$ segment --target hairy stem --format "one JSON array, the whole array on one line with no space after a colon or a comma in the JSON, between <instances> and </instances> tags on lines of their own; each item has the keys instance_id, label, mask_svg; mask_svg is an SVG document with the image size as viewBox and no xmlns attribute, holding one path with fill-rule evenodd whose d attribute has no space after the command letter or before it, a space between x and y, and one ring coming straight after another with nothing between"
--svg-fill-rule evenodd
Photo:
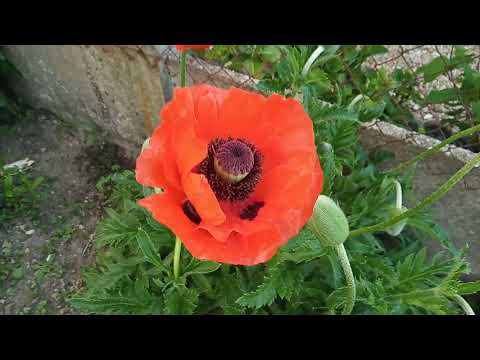
<instances>
[{"instance_id":1,"label":"hairy stem","mask_svg":"<svg viewBox=\"0 0 480 360\"><path fill-rule=\"evenodd\" d=\"M396 195L396 208L401 210L403 202L402 201L402 191L401 184L397 181L395 181Z\"/></svg>"},{"instance_id":2,"label":"hairy stem","mask_svg":"<svg viewBox=\"0 0 480 360\"><path fill-rule=\"evenodd\" d=\"M376 225L364 227L350 232L349 237L353 237L368 233L380 231L393 225L407 218L429 206L438 200L444 195L466 175L475 167L480 163L480 154L466 164L446 182L435 191L416 206L400 215L383 222Z\"/></svg>"},{"instance_id":3,"label":"hairy stem","mask_svg":"<svg viewBox=\"0 0 480 360\"><path fill-rule=\"evenodd\" d=\"M347 284L349 290L347 299L346 300L346 304L343 310L342 315L349 315L352 311L355 303L356 297L356 287L354 278L353 274L348 257L347 253L343 244L340 244L335 247L343 270L344 272Z\"/></svg>"},{"instance_id":4,"label":"hairy stem","mask_svg":"<svg viewBox=\"0 0 480 360\"><path fill-rule=\"evenodd\" d=\"M187 52L186 50L181 52L180 74L181 78L180 79L180 85L181 87L185 87L186 83L186 62Z\"/></svg>"},{"instance_id":5,"label":"hairy stem","mask_svg":"<svg viewBox=\"0 0 480 360\"><path fill-rule=\"evenodd\" d=\"M180 258L182 246L180 239L177 236L176 239L174 251L173 268L174 278L178 280L180 273ZM181 54L181 59L180 70L181 76L180 85L181 87L185 87L186 81L186 51L182 51Z\"/></svg>"},{"instance_id":6,"label":"hairy stem","mask_svg":"<svg viewBox=\"0 0 480 360\"><path fill-rule=\"evenodd\" d=\"M317 48L311 55L305 64L303 69L302 74L305 78L306 77L311 67L315 61L324 51L325 50L323 46L319 45Z\"/></svg>"},{"instance_id":7,"label":"hairy stem","mask_svg":"<svg viewBox=\"0 0 480 360\"><path fill-rule=\"evenodd\" d=\"M461 131L450 137L433 147L421 153L409 160L400 164L396 167L390 170L386 171L386 174L391 174L398 173L409 167L417 162L421 161L437 152L442 148L447 145L463 137L471 135L480 130L480 124L465 130Z\"/></svg>"},{"instance_id":8,"label":"hairy stem","mask_svg":"<svg viewBox=\"0 0 480 360\"><path fill-rule=\"evenodd\" d=\"M453 298L462 309L465 313L467 315L475 315L474 311L473 310L467 301L461 296L457 294Z\"/></svg>"},{"instance_id":9,"label":"hairy stem","mask_svg":"<svg viewBox=\"0 0 480 360\"><path fill-rule=\"evenodd\" d=\"M179 238L177 236L176 239L174 251L173 268L174 278L177 280L180 274L180 258L182 246L182 244Z\"/></svg>"}]
</instances>

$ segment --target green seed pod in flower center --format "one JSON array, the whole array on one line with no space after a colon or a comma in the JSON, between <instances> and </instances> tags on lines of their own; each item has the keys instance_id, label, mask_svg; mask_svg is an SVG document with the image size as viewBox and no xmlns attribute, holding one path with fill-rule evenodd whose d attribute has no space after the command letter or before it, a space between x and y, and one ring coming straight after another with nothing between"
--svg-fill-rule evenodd
<instances>
[{"instance_id":1,"label":"green seed pod in flower center","mask_svg":"<svg viewBox=\"0 0 480 360\"><path fill-rule=\"evenodd\" d=\"M254 166L255 162L253 153L247 144L239 140L229 140L220 146L216 151L214 159L214 168L218 175L226 181L230 183L237 183L244 179L250 172Z\"/></svg>"},{"instance_id":2,"label":"green seed pod in flower center","mask_svg":"<svg viewBox=\"0 0 480 360\"><path fill-rule=\"evenodd\" d=\"M337 204L337 203L330 198L324 195L320 195L318 198L314 208L314 212L307 225L315 234L324 246L337 246L344 243L344 241L348 238L349 232L349 228L348 221L344 213Z\"/></svg>"}]
</instances>

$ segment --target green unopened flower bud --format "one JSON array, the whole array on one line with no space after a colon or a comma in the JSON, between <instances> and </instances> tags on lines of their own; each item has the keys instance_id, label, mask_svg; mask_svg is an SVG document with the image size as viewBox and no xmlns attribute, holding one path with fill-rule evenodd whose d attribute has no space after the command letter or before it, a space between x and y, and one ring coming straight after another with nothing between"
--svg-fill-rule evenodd
<instances>
[{"instance_id":1,"label":"green unopened flower bud","mask_svg":"<svg viewBox=\"0 0 480 360\"><path fill-rule=\"evenodd\" d=\"M326 246L337 246L343 244L348 237L349 233L349 225L346 216L337 203L330 198L324 195L320 195L318 198L314 208L314 212L307 225L315 234L321 243Z\"/></svg>"},{"instance_id":2,"label":"green unopened flower bud","mask_svg":"<svg viewBox=\"0 0 480 360\"><path fill-rule=\"evenodd\" d=\"M333 152L333 148L331 144L326 142L322 142L319 144L319 148L324 152Z\"/></svg>"},{"instance_id":3,"label":"green unopened flower bud","mask_svg":"<svg viewBox=\"0 0 480 360\"><path fill-rule=\"evenodd\" d=\"M398 236L403 230L407 223L407 219L405 219L384 230L390 235L393 236ZM401 208L390 208L389 211L389 218L393 218L402 214L408 210L407 208L402 206Z\"/></svg>"},{"instance_id":4,"label":"green unopened flower bud","mask_svg":"<svg viewBox=\"0 0 480 360\"><path fill-rule=\"evenodd\" d=\"M401 184L397 181L395 181L396 195L396 202L395 207L390 208L388 212L389 219L399 216L409 210L402 205L402 191ZM392 236L398 236L403 230L407 223L408 219L405 219L385 229L388 234Z\"/></svg>"}]
</instances>

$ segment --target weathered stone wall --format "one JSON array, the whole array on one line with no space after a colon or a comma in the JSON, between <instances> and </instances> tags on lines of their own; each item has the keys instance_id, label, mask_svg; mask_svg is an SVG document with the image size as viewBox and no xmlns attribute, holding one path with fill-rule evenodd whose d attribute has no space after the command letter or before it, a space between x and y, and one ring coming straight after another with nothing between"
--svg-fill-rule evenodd
<instances>
[{"instance_id":1,"label":"weathered stone wall","mask_svg":"<svg viewBox=\"0 0 480 360\"><path fill-rule=\"evenodd\" d=\"M123 45L117 46L109 45L5 45L5 54L18 68L25 78L15 81L14 89L26 102L35 107L48 109L63 119L79 126L93 122L108 133L113 141L124 148L131 154L138 152L139 146L145 138L159 122L159 112L164 103L163 88L158 65L154 59L158 54L152 46Z\"/></svg>"},{"instance_id":2,"label":"weathered stone wall","mask_svg":"<svg viewBox=\"0 0 480 360\"><path fill-rule=\"evenodd\" d=\"M468 258L472 266L472 272L475 277L480 277L480 168L476 167L441 199L430 208L435 221L442 225L448 234L450 239L459 247L469 246ZM426 150L440 143L440 141L427 136L403 129L388 123L377 121L373 121L363 125L360 132L361 144L370 151L382 150L395 154L395 160L384 163L385 168L391 168L400 162L408 160ZM411 207L435 191L469 161L477 155L460 147L448 146L444 150L417 164L414 180L414 188L415 198L406 204ZM437 241L432 241L426 244L431 254L438 251L442 248Z\"/></svg>"}]
</instances>

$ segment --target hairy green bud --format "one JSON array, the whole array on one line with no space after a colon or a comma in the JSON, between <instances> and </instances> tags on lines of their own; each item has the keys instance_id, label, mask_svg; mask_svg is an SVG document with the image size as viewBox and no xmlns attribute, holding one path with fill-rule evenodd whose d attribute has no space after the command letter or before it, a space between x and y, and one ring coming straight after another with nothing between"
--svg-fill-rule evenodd
<instances>
[{"instance_id":1,"label":"hairy green bud","mask_svg":"<svg viewBox=\"0 0 480 360\"><path fill-rule=\"evenodd\" d=\"M344 213L334 200L324 195L320 195L317 200L315 205L313 214L307 225L314 233L323 246L337 246L343 244L349 234L349 228L348 221Z\"/></svg>"}]
</instances>

